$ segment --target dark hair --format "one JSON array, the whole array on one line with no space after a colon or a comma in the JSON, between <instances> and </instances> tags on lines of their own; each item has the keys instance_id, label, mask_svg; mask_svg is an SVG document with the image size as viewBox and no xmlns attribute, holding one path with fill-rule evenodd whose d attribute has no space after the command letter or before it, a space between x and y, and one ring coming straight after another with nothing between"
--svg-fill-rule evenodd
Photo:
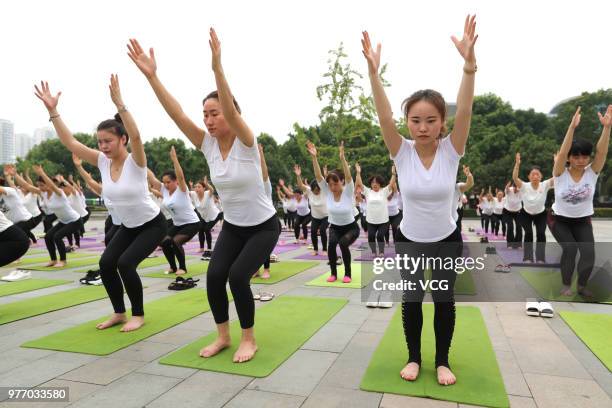
<instances>
[{"instance_id":1,"label":"dark hair","mask_svg":"<svg viewBox=\"0 0 612 408\"><path fill-rule=\"evenodd\" d=\"M310 185L311 191L314 191L316 189L320 190L320 187L316 180L312 180L314 181L311 181Z\"/></svg>"},{"instance_id":2,"label":"dark hair","mask_svg":"<svg viewBox=\"0 0 612 408\"><path fill-rule=\"evenodd\" d=\"M162 174L162 180L165 176L169 176L171 180L176 181L177 179L177 177L174 171L167 171Z\"/></svg>"},{"instance_id":3,"label":"dark hair","mask_svg":"<svg viewBox=\"0 0 612 408\"><path fill-rule=\"evenodd\" d=\"M402 102L402 110L407 122L408 118L408 114L412 106L416 103L422 100L431 103L437 110L441 117L442 125L440 137L447 132L445 121L446 119L446 103L442 95L437 91L429 89L421 90L414 93Z\"/></svg>"},{"instance_id":4,"label":"dark hair","mask_svg":"<svg viewBox=\"0 0 612 408\"><path fill-rule=\"evenodd\" d=\"M214 99L219 100L219 95L218 91L215 91L211 92L204 98L202 103L204 104L208 99ZM241 114L241 109L238 103L234 97L232 95L233 103L237 111Z\"/></svg>"},{"instance_id":5,"label":"dark hair","mask_svg":"<svg viewBox=\"0 0 612 408\"><path fill-rule=\"evenodd\" d=\"M568 156L580 156L578 155L591 156L593 149L593 144L587 140L581 139L575 139L572 143Z\"/></svg>"},{"instance_id":6,"label":"dark hair","mask_svg":"<svg viewBox=\"0 0 612 408\"><path fill-rule=\"evenodd\" d=\"M122 122L121 118L119 114L115 114L114 119L110 119L102 121L97 127L97 131L105 130L110 132L114 134L120 138L125 135L126 139L125 146L129 141L129 136Z\"/></svg>"},{"instance_id":7,"label":"dark hair","mask_svg":"<svg viewBox=\"0 0 612 408\"><path fill-rule=\"evenodd\" d=\"M302 195L303 194L302 190L298 188L294 188L293 190L293 194L298 194Z\"/></svg>"},{"instance_id":8,"label":"dark hair","mask_svg":"<svg viewBox=\"0 0 612 408\"><path fill-rule=\"evenodd\" d=\"M370 185L374 182L375 182L382 186L385 184L385 178L382 176L378 175L374 175L368 179L368 185L372 186Z\"/></svg>"},{"instance_id":9,"label":"dark hair","mask_svg":"<svg viewBox=\"0 0 612 408\"><path fill-rule=\"evenodd\" d=\"M0 176L0 186L4 186L6 185L6 181L4 177Z\"/></svg>"},{"instance_id":10,"label":"dark hair","mask_svg":"<svg viewBox=\"0 0 612 408\"><path fill-rule=\"evenodd\" d=\"M537 165L533 165L530 170L529 173L531 173L531 171L536 170L540 172L540 174L543 174L541 168L538 166Z\"/></svg>"},{"instance_id":11,"label":"dark hair","mask_svg":"<svg viewBox=\"0 0 612 408\"><path fill-rule=\"evenodd\" d=\"M344 173L343 171L339 169L334 169L336 170L329 171L327 176L325 179L328 184L331 179L335 182L344 182L345 178Z\"/></svg>"}]
</instances>

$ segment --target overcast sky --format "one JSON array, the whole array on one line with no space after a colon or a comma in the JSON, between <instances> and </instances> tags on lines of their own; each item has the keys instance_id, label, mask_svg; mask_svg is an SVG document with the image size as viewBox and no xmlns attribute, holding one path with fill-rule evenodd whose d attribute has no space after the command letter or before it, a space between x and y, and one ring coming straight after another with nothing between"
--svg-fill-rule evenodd
<instances>
[{"instance_id":1,"label":"overcast sky","mask_svg":"<svg viewBox=\"0 0 612 408\"><path fill-rule=\"evenodd\" d=\"M418 88L435 88L449 101L455 101L463 64L449 36L461 36L465 14L476 13L479 38L476 48L478 67L476 94L494 92L518 108L547 112L560 100L588 91L612 87L609 23L612 1L555 2L523 1L504 2L482 1L361 1L313 0L306 2L254 1L124 1L83 2L19 0L2 3L0 31L0 118L13 120L16 132L32 133L35 128L48 125L48 115L41 102L32 94L34 81L48 79L53 92L62 90L59 111L72 131L91 132L100 121L115 114L108 92L109 73L118 72L126 105L133 112L145 141L158 136L183 137L160 106L144 77L127 56L125 44L130 37L138 38L144 48L155 47L159 77L193 120L202 124L201 98L214 88L207 28L215 26L222 44L222 61L230 85L243 110L244 117L255 132L267 132L282 143L296 121L303 125L316 124L322 104L314 92L327 68L328 51L343 41L351 64L366 76L368 67L360 51L361 30L368 29L374 41L383 43L383 63L389 63L387 78L393 85L387 91L396 114L403 99ZM369 82L362 83L369 94Z\"/></svg>"}]
</instances>

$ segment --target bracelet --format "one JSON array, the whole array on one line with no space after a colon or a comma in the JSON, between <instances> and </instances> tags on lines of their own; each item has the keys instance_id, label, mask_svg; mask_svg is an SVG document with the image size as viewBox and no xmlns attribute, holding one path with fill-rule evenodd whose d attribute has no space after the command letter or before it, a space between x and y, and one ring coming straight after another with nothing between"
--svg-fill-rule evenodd
<instances>
[{"instance_id":1,"label":"bracelet","mask_svg":"<svg viewBox=\"0 0 612 408\"><path fill-rule=\"evenodd\" d=\"M124 104L123 106L121 106L118 110L119 113L123 112L127 112L127 108Z\"/></svg>"},{"instance_id":2,"label":"bracelet","mask_svg":"<svg viewBox=\"0 0 612 408\"><path fill-rule=\"evenodd\" d=\"M52 122L52 120L57 118L60 117L60 114L55 114L57 115L53 115L49 117L49 122Z\"/></svg>"},{"instance_id":3,"label":"bracelet","mask_svg":"<svg viewBox=\"0 0 612 408\"><path fill-rule=\"evenodd\" d=\"M475 74L477 72L478 68L478 67L475 63L473 70L467 70L464 64L463 71L466 74Z\"/></svg>"}]
</instances>

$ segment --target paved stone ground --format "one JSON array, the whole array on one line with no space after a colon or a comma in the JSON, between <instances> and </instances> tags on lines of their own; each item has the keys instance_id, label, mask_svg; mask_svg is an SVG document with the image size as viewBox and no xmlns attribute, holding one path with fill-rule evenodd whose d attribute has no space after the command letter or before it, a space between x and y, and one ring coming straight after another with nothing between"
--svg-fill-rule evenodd
<instances>
[{"instance_id":1,"label":"paved stone ground","mask_svg":"<svg viewBox=\"0 0 612 408\"><path fill-rule=\"evenodd\" d=\"M105 357L21 348L22 343L104 315L112 311L108 300L97 301L0 326L0 386L36 387L41 386L66 386L70 388L70 402L46 404L0 402L1 407L73 406L78 407L288 407L386 407L467 407L456 403L360 391L359 383L395 309L368 309L362 304L360 290L308 287L303 285L327 269L323 262L318 266L266 288L277 295L324 296L347 298L349 303L270 376L261 379L162 365L157 362L160 358L214 330L214 322L209 312ZM484 317L512 407L612 407L612 375L558 316L552 319L531 318L524 315L524 302L476 303ZM166 279L143 278L145 288L145 302L169 295ZM554 303L555 311L571 310L612 314L612 306L599 304ZM67 290L65 285L1 298L0 305L14 301ZM594 221L596 241L612 241L612 221ZM281 255L281 259L289 259L307 250L303 247ZM75 280L75 274L68 272L54 272L53 277ZM87 227L103 228L100 220L92 219ZM477 220L465 220L464 229L477 226ZM46 272L34 272L33 276L50 277ZM230 319L236 319L234 308L230 306ZM478 239L473 233L467 233L470 242Z\"/></svg>"}]
</instances>

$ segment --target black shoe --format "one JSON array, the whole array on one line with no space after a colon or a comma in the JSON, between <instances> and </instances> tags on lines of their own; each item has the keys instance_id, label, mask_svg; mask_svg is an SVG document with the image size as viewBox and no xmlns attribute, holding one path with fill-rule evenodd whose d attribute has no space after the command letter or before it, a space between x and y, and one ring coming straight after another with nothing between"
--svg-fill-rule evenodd
<instances>
[{"instance_id":1,"label":"black shoe","mask_svg":"<svg viewBox=\"0 0 612 408\"><path fill-rule=\"evenodd\" d=\"M79 280L81 284L90 284L91 281L95 280L100 279L100 271L98 270L88 270L86 273L85 277L84 277Z\"/></svg>"}]
</instances>

